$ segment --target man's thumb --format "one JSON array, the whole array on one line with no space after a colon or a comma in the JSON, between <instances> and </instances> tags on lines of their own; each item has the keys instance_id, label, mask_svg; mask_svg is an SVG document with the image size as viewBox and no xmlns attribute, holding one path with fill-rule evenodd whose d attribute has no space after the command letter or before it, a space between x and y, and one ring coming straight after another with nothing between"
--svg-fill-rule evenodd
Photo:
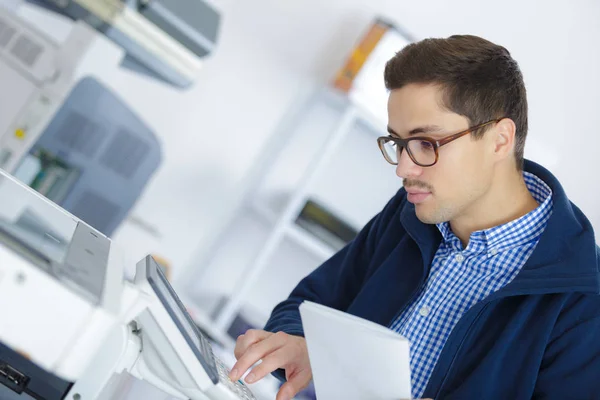
<instances>
[{"instance_id":1,"label":"man's thumb","mask_svg":"<svg viewBox=\"0 0 600 400\"><path fill-rule=\"evenodd\" d=\"M281 387L275 400L290 400L300 391L305 388L309 384L312 377L311 369L305 369L298 372L290 377Z\"/></svg>"}]
</instances>

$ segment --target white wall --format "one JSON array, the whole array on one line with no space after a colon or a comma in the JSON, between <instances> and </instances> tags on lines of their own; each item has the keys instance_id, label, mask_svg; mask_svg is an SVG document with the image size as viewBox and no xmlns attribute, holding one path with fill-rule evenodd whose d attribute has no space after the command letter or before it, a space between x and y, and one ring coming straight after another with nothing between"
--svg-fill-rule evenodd
<instances>
[{"instance_id":1,"label":"white wall","mask_svg":"<svg viewBox=\"0 0 600 400\"><path fill-rule=\"evenodd\" d=\"M597 128L600 124L600 114L596 109L600 101L600 46L599 3L593 0L480 2L476 0L405 2L390 0L289 0L229 0L220 3L225 15L221 37L216 54L208 60L195 88L183 93L122 71L96 71L97 75L119 91L156 130L164 145L165 162L133 212L161 232L162 239L154 240L140 232L132 224L126 224L114 237L136 255L151 251L162 254L173 262L176 274L190 262L194 253L211 241L213 233L238 198L248 172L258 160L281 117L302 89L315 82L328 80L343 61L351 47L376 14L388 16L417 38L464 33L480 35L507 47L521 65L528 89L530 108L530 142L539 144L530 157L555 164L552 169L562 180L569 194L600 230L600 193L598 187L596 149L600 144ZM226 137L229 145L225 153L221 146Z\"/></svg>"}]
</instances>

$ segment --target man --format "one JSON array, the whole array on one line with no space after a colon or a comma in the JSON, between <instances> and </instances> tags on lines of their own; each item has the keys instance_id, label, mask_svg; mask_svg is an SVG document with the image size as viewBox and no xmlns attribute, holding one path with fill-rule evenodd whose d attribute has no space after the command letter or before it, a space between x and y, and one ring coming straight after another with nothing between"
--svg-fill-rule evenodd
<instances>
[{"instance_id":1,"label":"man","mask_svg":"<svg viewBox=\"0 0 600 400\"><path fill-rule=\"evenodd\" d=\"M407 46L387 63L384 80L390 92L388 106L389 136L377 140L386 160L395 166L404 186L379 214L364 227L355 240L300 282L288 298L275 308L264 330L250 331L238 339L232 379L237 379L259 360L263 360L245 379L251 383L274 371L286 380L276 399L288 399L308 384L312 377L298 307L306 299L386 325L411 341L411 369L414 398L457 399L528 399L532 398L585 399L600 397L600 254L590 222L568 199L557 179L542 167L523 158L528 123L526 93L520 69L507 50L476 36L453 36L447 39L429 39Z\"/></svg>"}]
</instances>

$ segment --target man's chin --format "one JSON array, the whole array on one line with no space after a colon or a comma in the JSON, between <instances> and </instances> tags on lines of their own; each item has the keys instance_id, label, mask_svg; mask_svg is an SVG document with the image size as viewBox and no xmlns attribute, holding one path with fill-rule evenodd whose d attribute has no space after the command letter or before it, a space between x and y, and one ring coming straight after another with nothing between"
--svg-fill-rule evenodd
<instances>
[{"instance_id":1,"label":"man's chin","mask_svg":"<svg viewBox=\"0 0 600 400\"><path fill-rule=\"evenodd\" d=\"M417 218L424 224L437 224L445 221L440 217L439 213L432 208L430 204L419 204L415 206L415 210Z\"/></svg>"}]
</instances>

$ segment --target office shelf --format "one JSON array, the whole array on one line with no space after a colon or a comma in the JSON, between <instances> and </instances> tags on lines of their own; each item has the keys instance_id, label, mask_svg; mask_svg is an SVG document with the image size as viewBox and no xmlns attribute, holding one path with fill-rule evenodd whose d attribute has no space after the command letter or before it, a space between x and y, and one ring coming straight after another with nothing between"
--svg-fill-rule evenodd
<instances>
[{"instance_id":1,"label":"office shelf","mask_svg":"<svg viewBox=\"0 0 600 400\"><path fill-rule=\"evenodd\" d=\"M318 177L348 134L360 123L367 128L369 134L378 135L383 134L385 126L382 122L373 120L372 116L351 102L344 96L331 88L318 92L316 101L326 104L338 115L336 123L322 146L310 162L307 169L303 171L301 178L280 214L275 216L261 207L252 207L273 223L269 234L261 249L256 256L248 265L244 272L244 278L238 281L234 288L233 293L215 320L215 324L218 329L226 330L237 314L250 290L266 267L268 262L283 239L288 237L318 256L326 258L333 254L333 250L295 224L295 220L310 197L310 191Z\"/></svg>"},{"instance_id":2,"label":"office shelf","mask_svg":"<svg viewBox=\"0 0 600 400\"><path fill-rule=\"evenodd\" d=\"M295 223L290 223L282 234L287 238L308 251L316 257L324 261L329 258L335 253L335 249L310 233L300 226ZM263 205L252 203L251 210L261 217L264 221L272 225L276 223L277 219L277 214Z\"/></svg>"}]
</instances>

